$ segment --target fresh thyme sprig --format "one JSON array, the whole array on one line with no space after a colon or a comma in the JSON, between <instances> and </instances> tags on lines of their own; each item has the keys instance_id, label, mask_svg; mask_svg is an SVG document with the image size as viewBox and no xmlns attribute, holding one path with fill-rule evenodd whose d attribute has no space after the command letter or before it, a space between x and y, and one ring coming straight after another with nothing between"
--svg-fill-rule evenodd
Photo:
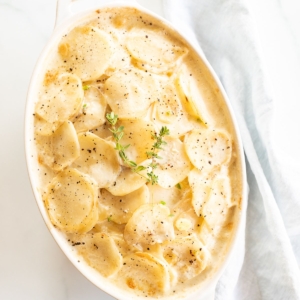
<instances>
[{"instance_id":1,"label":"fresh thyme sprig","mask_svg":"<svg viewBox=\"0 0 300 300\"><path fill-rule=\"evenodd\" d=\"M163 149L162 145L163 146L167 144L163 139L164 136L169 135L169 129L165 126L163 126L160 131L159 134L155 133L156 134L152 134L152 137L155 141L151 149L151 151L147 151L146 153L148 158L151 158L152 160L151 164L149 165L152 169L151 172L147 173L147 175L150 179L152 185L158 183L158 176L152 171L157 168L157 163L153 160L157 159L161 159L163 157L158 156L158 151Z\"/></svg>"},{"instance_id":2,"label":"fresh thyme sprig","mask_svg":"<svg viewBox=\"0 0 300 300\"><path fill-rule=\"evenodd\" d=\"M118 120L118 115L114 114L114 112L112 112L106 114L106 118L107 120L110 124L112 128L108 130L112 132L116 145L115 149L118 150L119 155L123 162L129 167L134 168L138 168L137 164L133 161L129 160L125 153L125 150L131 145L128 145L124 146L120 144L120 140L121 140L124 134L123 129L124 131L124 126L121 126L117 128L115 126Z\"/></svg>"},{"instance_id":3,"label":"fresh thyme sprig","mask_svg":"<svg viewBox=\"0 0 300 300\"><path fill-rule=\"evenodd\" d=\"M163 139L164 136L169 135L169 129L165 126L163 126L160 131L159 134L155 133L156 134L152 134L152 137L155 141L151 149L151 151L146 152L148 158L156 158L161 159L161 157L159 157L157 153L158 151L164 149L161 147L167 144Z\"/></svg>"},{"instance_id":4,"label":"fresh thyme sprig","mask_svg":"<svg viewBox=\"0 0 300 300\"><path fill-rule=\"evenodd\" d=\"M120 144L120 140L121 140L124 134L124 126L116 127L118 120L118 116L113 112L106 114L106 118L112 128L108 130L112 132L116 145L115 149L118 150L119 155L122 160L124 164L131 168L132 171L146 178L148 182L149 182L153 185L158 183L158 177L153 171L158 166L153 159L162 159L157 155L158 150L163 150L162 146L167 144L163 139L164 136L169 135L169 130L167 127L163 126L158 134L152 134L152 137L155 141L150 151L146 152L148 158L152 158L152 162L146 167L141 165L137 165L137 163L133 161L129 160L125 152L126 149L130 147L130 145L124 146ZM147 177L140 173L142 171L147 169L151 167L151 171L147 173Z\"/></svg>"}]
</instances>

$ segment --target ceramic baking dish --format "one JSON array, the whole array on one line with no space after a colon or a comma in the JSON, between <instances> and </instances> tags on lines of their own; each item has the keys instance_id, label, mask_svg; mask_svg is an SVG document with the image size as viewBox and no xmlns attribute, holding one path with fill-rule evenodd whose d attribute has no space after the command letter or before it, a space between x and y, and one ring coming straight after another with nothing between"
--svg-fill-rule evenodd
<instances>
[{"instance_id":1,"label":"ceramic baking dish","mask_svg":"<svg viewBox=\"0 0 300 300\"><path fill-rule=\"evenodd\" d=\"M54 238L64 253L79 271L89 280L106 293L120 300L136 300L141 298L118 288L105 279L94 270L84 263L78 263L78 258L74 253L60 232L54 228L45 209L43 201L37 187L38 186L37 161L33 144L33 115L37 94L37 89L45 60L49 52L57 43L61 36L67 32L69 28L84 21L92 13L99 9L110 7L133 7L155 18L179 34L186 42L198 55L207 69L213 81L220 91L221 95L228 110L235 132L237 145L237 154L241 160L242 178L242 198L239 207L239 215L234 232L234 236L226 256L219 268L210 279L203 284L183 296L184 299L195 300L214 299L214 292L217 282L224 270L230 258L238 239L245 220L246 200L246 175L242 144L237 124L232 107L220 82L209 63L199 49L197 45L195 45L185 37L184 33L180 32L169 22L152 12L144 8L134 0L120 1L111 1L98 0L94 1L82 0L75 1L69 0L59 0L57 4L57 14L55 30L44 49L38 61L32 76L27 99L25 123L25 141L26 155L29 174L34 194L38 205L45 222ZM160 298L165 300L170 299L178 299L176 294L171 296Z\"/></svg>"}]
</instances>

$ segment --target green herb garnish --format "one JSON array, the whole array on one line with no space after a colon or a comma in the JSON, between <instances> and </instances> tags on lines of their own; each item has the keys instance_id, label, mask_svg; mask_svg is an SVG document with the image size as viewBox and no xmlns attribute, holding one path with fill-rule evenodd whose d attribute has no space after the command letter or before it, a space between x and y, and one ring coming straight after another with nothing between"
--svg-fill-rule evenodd
<instances>
[{"instance_id":1,"label":"green herb garnish","mask_svg":"<svg viewBox=\"0 0 300 300\"><path fill-rule=\"evenodd\" d=\"M118 120L118 116L113 112L106 114L106 118L110 125L111 125L111 129L108 129L112 132L116 145L115 149L118 150L119 155L122 160L127 167L130 167L133 172L137 173L141 176L146 178L148 182L149 182L153 185L158 183L158 176L152 171L157 168L157 164L154 161L154 159L162 159L157 155L158 150L163 150L162 146L167 144L163 139L164 136L169 135L169 130L167 127L163 126L158 134L152 134L152 137L155 141L150 151L146 152L148 158L152 158L152 162L146 167L141 165L137 165L137 163L133 161L129 160L125 152L125 151L130 145L123 146L120 142L124 134L124 126L116 127ZM147 169L151 167L151 172L147 172L147 177L140 173L142 171Z\"/></svg>"},{"instance_id":2,"label":"green herb garnish","mask_svg":"<svg viewBox=\"0 0 300 300\"><path fill-rule=\"evenodd\" d=\"M181 186L179 182L177 185L176 183L176 188L177 188L181 190Z\"/></svg>"},{"instance_id":3,"label":"green herb garnish","mask_svg":"<svg viewBox=\"0 0 300 300\"><path fill-rule=\"evenodd\" d=\"M169 129L165 126L163 126L160 131L159 134L155 133L156 134L152 134L152 137L155 141L151 149L151 151L147 151L146 153L149 159L150 158L157 158L159 159L162 158L157 155L158 150L162 150L163 149L162 146L167 144L163 139L164 136L169 135Z\"/></svg>"},{"instance_id":4,"label":"green herb garnish","mask_svg":"<svg viewBox=\"0 0 300 300\"><path fill-rule=\"evenodd\" d=\"M110 130L112 132L116 145L115 149L118 150L119 154L120 157L125 164L126 165L131 168L135 168L139 166L133 161L129 160L125 153L125 150L131 145L128 145L124 146L120 144L120 140L121 140L124 134L123 129L124 131L124 126L119 126L121 127L116 128L115 124L116 125L118 121L118 115L114 114L114 112L112 112L106 114L106 118L112 127ZM141 168L138 169L141 170Z\"/></svg>"}]
</instances>

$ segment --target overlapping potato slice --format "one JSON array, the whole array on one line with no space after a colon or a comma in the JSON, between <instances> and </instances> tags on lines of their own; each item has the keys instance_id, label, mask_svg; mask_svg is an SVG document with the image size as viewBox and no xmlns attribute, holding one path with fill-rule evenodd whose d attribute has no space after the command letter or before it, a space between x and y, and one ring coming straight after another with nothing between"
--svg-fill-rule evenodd
<instances>
[{"instance_id":1,"label":"overlapping potato slice","mask_svg":"<svg viewBox=\"0 0 300 300\"><path fill-rule=\"evenodd\" d=\"M127 287L143 294L147 296L155 296L163 294L168 291L170 284L170 276L166 264L159 260L151 254L143 252L136 252L136 253L129 255L124 258L123 266L119 273L119 277Z\"/></svg>"},{"instance_id":2,"label":"overlapping potato slice","mask_svg":"<svg viewBox=\"0 0 300 300\"><path fill-rule=\"evenodd\" d=\"M183 235L189 235L196 232L199 232L202 221L202 219L196 215L196 214L193 207L191 202L192 194L190 190L187 191L187 192L183 194L183 196L179 202L175 205L171 212L172 217L173 215L174 223L174 227L176 230L177 235L179 233Z\"/></svg>"},{"instance_id":3,"label":"overlapping potato slice","mask_svg":"<svg viewBox=\"0 0 300 300\"><path fill-rule=\"evenodd\" d=\"M183 282L188 279L192 279L199 274L206 268L209 258L209 253L204 246L193 233L189 236L177 236L173 241L169 242L165 242L163 246L164 250L163 254L165 259L177 272L178 277L178 281Z\"/></svg>"},{"instance_id":4,"label":"overlapping potato slice","mask_svg":"<svg viewBox=\"0 0 300 300\"><path fill-rule=\"evenodd\" d=\"M38 152L38 161L39 163L50 167L50 169L53 165L54 159L53 154L51 141L51 137L48 136L36 135L35 139Z\"/></svg>"},{"instance_id":5,"label":"overlapping potato slice","mask_svg":"<svg viewBox=\"0 0 300 300\"><path fill-rule=\"evenodd\" d=\"M151 150L153 143L152 134L154 134L154 129L151 123L141 119L124 119L117 123L121 126L124 126L124 134L122 138L121 144L125 146L126 145L130 145L130 147L126 149L126 154L130 160L134 161L138 164L143 164L147 160L147 156L146 152Z\"/></svg>"},{"instance_id":6,"label":"overlapping potato slice","mask_svg":"<svg viewBox=\"0 0 300 300\"><path fill-rule=\"evenodd\" d=\"M98 195L98 188L95 182L89 177L75 169L66 169L58 174L47 187L47 192L44 196L45 205L49 214L51 220L54 225L64 231L69 232L85 233L92 229L96 223L98 218L98 209L97 205Z\"/></svg>"},{"instance_id":7,"label":"overlapping potato slice","mask_svg":"<svg viewBox=\"0 0 300 300\"><path fill-rule=\"evenodd\" d=\"M124 233L124 237L128 244L132 244L139 249L147 248L147 245L152 245L158 243L162 243L167 240L172 240L174 237L174 230L171 218L169 218L170 212L169 208L167 206L160 204L145 204L136 210L128 222L125 228Z\"/></svg>"},{"instance_id":8,"label":"overlapping potato slice","mask_svg":"<svg viewBox=\"0 0 300 300\"><path fill-rule=\"evenodd\" d=\"M200 118L203 123L207 126L211 124L212 122L210 114L209 114L204 100L199 88L199 83L191 76L186 68L181 68L180 73L179 71L175 80L175 84L182 104L186 110L191 116L195 116L196 118Z\"/></svg>"},{"instance_id":9,"label":"overlapping potato slice","mask_svg":"<svg viewBox=\"0 0 300 300\"><path fill-rule=\"evenodd\" d=\"M149 196L149 191L146 185L145 185L140 188L129 194L124 196L115 196L110 193L105 189L101 189L100 205L106 208L107 214L106 218L108 218L116 223L120 224L124 224L128 222L134 212L141 206L149 202L150 194Z\"/></svg>"},{"instance_id":10,"label":"overlapping potato slice","mask_svg":"<svg viewBox=\"0 0 300 300\"><path fill-rule=\"evenodd\" d=\"M227 165L230 161L232 148L232 143L230 135L224 131L208 129L203 129L201 130L194 130L186 135L184 142L185 148L187 154L194 166L204 173L208 172L223 165Z\"/></svg>"},{"instance_id":11,"label":"overlapping potato slice","mask_svg":"<svg viewBox=\"0 0 300 300\"><path fill-rule=\"evenodd\" d=\"M52 168L55 170L60 170L70 165L79 157L80 153L80 148L76 132L72 122L68 121L62 124L55 132L51 137L52 150L54 159Z\"/></svg>"},{"instance_id":12,"label":"overlapping potato slice","mask_svg":"<svg viewBox=\"0 0 300 300\"><path fill-rule=\"evenodd\" d=\"M105 73L106 74L109 76L110 76L115 72L121 71L123 69L127 69L131 66L130 61L131 63L131 58L129 53L120 45L118 45L118 51L114 51L114 52L111 59L110 64L108 68Z\"/></svg>"},{"instance_id":13,"label":"overlapping potato slice","mask_svg":"<svg viewBox=\"0 0 300 300\"><path fill-rule=\"evenodd\" d=\"M80 108L82 104L83 96L83 91L81 82L79 78L75 75L68 73L64 73L60 74L56 74L51 82L44 83L41 93L39 95L39 100L36 106L35 110L37 114L49 123L61 123L71 118L76 115Z\"/></svg>"},{"instance_id":14,"label":"overlapping potato slice","mask_svg":"<svg viewBox=\"0 0 300 300\"><path fill-rule=\"evenodd\" d=\"M107 106L104 96L96 87L90 85L84 94L84 99L82 108L80 114L75 117L74 122L74 126L77 132L81 132L90 130L95 128L105 123L106 119L105 118L106 105Z\"/></svg>"},{"instance_id":15,"label":"overlapping potato slice","mask_svg":"<svg viewBox=\"0 0 300 300\"><path fill-rule=\"evenodd\" d=\"M80 254L85 258L89 265L99 271L103 276L108 277L118 272L122 265L123 260L118 248L113 238L106 234L99 232L101 233L89 234L84 237L84 242L86 244L82 247L80 247Z\"/></svg>"},{"instance_id":16,"label":"overlapping potato slice","mask_svg":"<svg viewBox=\"0 0 300 300\"><path fill-rule=\"evenodd\" d=\"M179 138L183 136L187 133L195 128L194 124L190 121L186 113L182 113L176 121L167 125L168 128L170 133L170 136ZM153 109L152 119L153 125L155 129L156 132L159 132L162 126L166 126L166 123L159 120L156 115L156 110L155 105Z\"/></svg>"},{"instance_id":17,"label":"overlapping potato slice","mask_svg":"<svg viewBox=\"0 0 300 300\"><path fill-rule=\"evenodd\" d=\"M63 37L58 47L58 52L62 58L65 69L77 75L83 81L88 81L95 80L104 74L110 63L110 60L112 56L112 42L108 34L94 27L86 25L88 26L84 26L76 27Z\"/></svg>"},{"instance_id":18,"label":"overlapping potato slice","mask_svg":"<svg viewBox=\"0 0 300 300\"><path fill-rule=\"evenodd\" d=\"M157 100L159 87L158 83L153 74L145 72L133 68L131 69L127 69L114 73L105 83L104 88L107 102L114 113L118 115L119 118L138 118L144 115L153 101Z\"/></svg>"},{"instance_id":19,"label":"overlapping potato slice","mask_svg":"<svg viewBox=\"0 0 300 300\"><path fill-rule=\"evenodd\" d=\"M182 109L181 105L180 100L175 89L175 87L172 83L168 83L163 87L159 98L155 103L155 107L154 107L156 118L160 121L168 124L173 123L179 119L182 114Z\"/></svg>"},{"instance_id":20,"label":"overlapping potato slice","mask_svg":"<svg viewBox=\"0 0 300 300\"><path fill-rule=\"evenodd\" d=\"M200 238L207 246L211 248L216 243L216 239L226 236L226 234L231 232L232 226L232 217L235 207L236 203L232 201L231 192L231 186L230 179L227 173L222 170L222 172L216 176L211 176L211 178L208 177L208 181L210 186L210 191L209 195L203 203L201 208L199 211L202 221L201 225L198 232Z\"/></svg>"},{"instance_id":21,"label":"overlapping potato slice","mask_svg":"<svg viewBox=\"0 0 300 300\"><path fill-rule=\"evenodd\" d=\"M207 174L203 174L202 172L195 168L189 173L188 177L189 183L192 190L192 204L197 215L200 216L202 210L204 206L207 202L211 194L212 184L212 180L211 176Z\"/></svg>"},{"instance_id":22,"label":"overlapping potato slice","mask_svg":"<svg viewBox=\"0 0 300 300\"><path fill-rule=\"evenodd\" d=\"M192 166L188 157L185 151L183 143L177 138L167 137L163 139L167 144L163 146L163 150L159 151L158 155L162 158L157 160L158 166L154 173L158 176L158 183L161 187L166 188L170 188L174 186L185 178L191 170Z\"/></svg>"},{"instance_id":23,"label":"overlapping potato slice","mask_svg":"<svg viewBox=\"0 0 300 300\"><path fill-rule=\"evenodd\" d=\"M106 220L98 222L96 224L91 232L96 233L100 232L105 233L111 236L116 237L114 236L123 237L123 232L125 227L126 226L122 224L118 224L110 220L106 219Z\"/></svg>"},{"instance_id":24,"label":"overlapping potato slice","mask_svg":"<svg viewBox=\"0 0 300 300\"><path fill-rule=\"evenodd\" d=\"M159 28L148 29L144 28L133 28L129 33L126 43L126 47L132 56L136 61L135 62L138 67L157 73L172 71L176 65L179 59L189 51L186 48L177 41L176 41L164 31Z\"/></svg>"},{"instance_id":25,"label":"overlapping potato slice","mask_svg":"<svg viewBox=\"0 0 300 300\"><path fill-rule=\"evenodd\" d=\"M80 155L78 159L74 161L73 166L77 168L81 171L89 175L96 180L100 188L104 188L112 185L115 181L121 170L117 153L112 144L102 139L90 132L80 133L78 136L80 147Z\"/></svg>"},{"instance_id":26,"label":"overlapping potato slice","mask_svg":"<svg viewBox=\"0 0 300 300\"><path fill-rule=\"evenodd\" d=\"M205 217L201 217L203 220L199 229L197 233L200 240L205 244L208 249L215 250L216 246L220 248L226 246L226 241L232 234L234 227L234 222L233 218L236 210L236 206L235 205L225 209L218 219L216 218Z\"/></svg>"},{"instance_id":27,"label":"overlapping potato slice","mask_svg":"<svg viewBox=\"0 0 300 300\"><path fill-rule=\"evenodd\" d=\"M232 206L231 199L231 193L230 178L223 176L217 176L213 181L209 197L204 205L203 204L202 214L205 220L211 228L215 228L218 229L219 223L227 217L228 208Z\"/></svg>"},{"instance_id":28,"label":"overlapping potato slice","mask_svg":"<svg viewBox=\"0 0 300 300\"><path fill-rule=\"evenodd\" d=\"M206 126L199 118L189 114L186 109L182 106L180 94L174 83L174 79L162 85L161 92L157 101L153 103L152 116L152 121L156 131L159 131L162 126L167 126L172 137L181 137L190 131L194 129L198 129Z\"/></svg>"},{"instance_id":29,"label":"overlapping potato slice","mask_svg":"<svg viewBox=\"0 0 300 300\"><path fill-rule=\"evenodd\" d=\"M107 189L112 195L119 196L123 196L133 192L134 191L140 188L147 182L146 178L134 172L129 168L125 167L122 167L122 171L121 172L114 183L109 187L107 187ZM144 165L143 163L140 165Z\"/></svg>"},{"instance_id":30,"label":"overlapping potato slice","mask_svg":"<svg viewBox=\"0 0 300 300\"><path fill-rule=\"evenodd\" d=\"M60 122L49 123L38 115L35 115L34 124L35 132L40 135L44 136L48 136L52 135L55 131L61 124Z\"/></svg>"},{"instance_id":31,"label":"overlapping potato slice","mask_svg":"<svg viewBox=\"0 0 300 300\"><path fill-rule=\"evenodd\" d=\"M112 235L113 238L119 250L119 251L123 258L124 257L132 253L136 252L136 249L131 245L127 243L123 237L123 235L121 236Z\"/></svg>"},{"instance_id":32,"label":"overlapping potato slice","mask_svg":"<svg viewBox=\"0 0 300 300\"><path fill-rule=\"evenodd\" d=\"M103 139L107 139L111 137L112 136L112 132L109 129L111 128L110 124L107 123L109 122L105 122L104 124L96 128L90 130L90 132L98 136Z\"/></svg>"},{"instance_id":33,"label":"overlapping potato slice","mask_svg":"<svg viewBox=\"0 0 300 300\"><path fill-rule=\"evenodd\" d=\"M168 188L169 189L160 187L162 186L149 184L148 187L152 199L155 199L156 202L161 202L161 201L165 202L168 207L171 208L177 203L182 196L183 192L182 190L176 187Z\"/></svg>"},{"instance_id":34,"label":"overlapping potato slice","mask_svg":"<svg viewBox=\"0 0 300 300\"><path fill-rule=\"evenodd\" d=\"M40 162L44 164L57 171L59 171L66 167L70 165L78 158L80 153L80 149L78 140L77 135L72 122L68 121L62 124L50 137L46 136L40 137L42 136L37 136L37 143L39 144L40 154Z\"/></svg>"}]
</instances>

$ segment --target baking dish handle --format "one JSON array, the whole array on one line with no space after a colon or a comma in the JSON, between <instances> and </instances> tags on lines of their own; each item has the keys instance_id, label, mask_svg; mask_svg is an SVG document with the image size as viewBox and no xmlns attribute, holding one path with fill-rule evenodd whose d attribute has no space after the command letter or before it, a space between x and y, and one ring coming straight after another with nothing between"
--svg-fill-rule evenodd
<instances>
[{"instance_id":1,"label":"baking dish handle","mask_svg":"<svg viewBox=\"0 0 300 300\"><path fill-rule=\"evenodd\" d=\"M74 13L85 9L95 7L100 4L107 4L115 2L122 3L126 3L130 4L131 3L136 5L138 1L134 0L57 0L56 10L56 14L55 27L57 27L61 22L69 17L74 14ZM72 9L75 4L76 2L76 11Z\"/></svg>"}]
</instances>

